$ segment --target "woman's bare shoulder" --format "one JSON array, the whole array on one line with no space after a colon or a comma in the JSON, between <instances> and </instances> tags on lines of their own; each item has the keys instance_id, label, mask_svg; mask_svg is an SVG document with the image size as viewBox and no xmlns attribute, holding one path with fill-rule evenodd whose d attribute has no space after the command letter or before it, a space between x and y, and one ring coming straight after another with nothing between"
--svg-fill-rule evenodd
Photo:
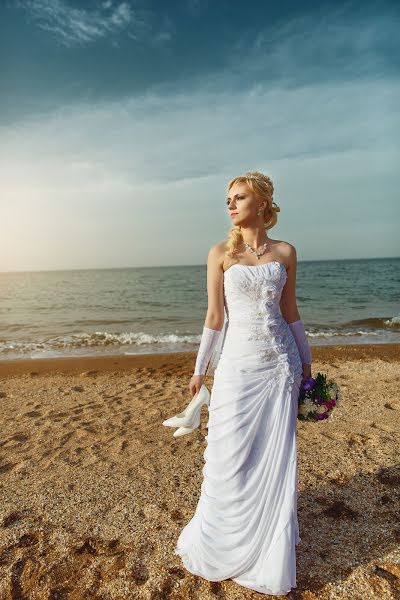
<instances>
[{"instance_id":1,"label":"woman's bare shoulder","mask_svg":"<svg viewBox=\"0 0 400 600\"><path fill-rule=\"evenodd\" d=\"M225 239L224 241L218 242L213 245L210 249L209 252L215 255L222 255L226 252L227 243Z\"/></svg>"},{"instance_id":2,"label":"woman's bare shoulder","mask_svg":"<svg viewBox=\"0 0 400 600\"><path fill-rule=\"evenodd\" d=\"M280 258L285 264L289 265L297 259L297 254L296 249L294 245L287 241L281 240L270 240L272 241L276 251Z\"/></svg>"},{"instance_id":3,"label":"woman's bare shoulder","mask_svg":"<svg viewBox=\"0 0 400 600\"><path fill-rule=\"evenodd\" d=\"M224 260L226 249L226 240L224 241L218 242L216 243L212 246L211 247L209 251L209 257L212 261L218 263L222 268Z\"/></svg>"},{"instance_id":4,"label":"woman's bare shoulder","mask_svg":"<svg viewBox=\"0 0 400 600\"><path fill-rule=\"evenodd\" d=\"M274 245L278 248L279 247L281 247L283 249L295 248L294 247L290 242L284 240L268 238L272 243Z\"/></svg>"}]
</instances>

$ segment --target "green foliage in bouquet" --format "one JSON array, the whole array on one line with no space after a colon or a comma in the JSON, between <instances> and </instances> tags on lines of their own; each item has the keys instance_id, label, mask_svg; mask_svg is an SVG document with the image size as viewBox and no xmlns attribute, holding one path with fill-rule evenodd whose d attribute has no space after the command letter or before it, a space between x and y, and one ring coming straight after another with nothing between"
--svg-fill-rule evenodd
<instances>
[{"instance_id":1,"label":"green foliage in bouquet","mask_svg":"<svg viewBox=\"0 0 400 600\"><path fill-rule=\"evenodd\" d=\"M334 408L338 403L340 398L339 389L336 383L332 380L328 380L325 374L318 372L315 378L311 377L306 379L300 387L298 403L298 420L320 421L327 418L331 415Z\"/></svg>"}]
</instances>

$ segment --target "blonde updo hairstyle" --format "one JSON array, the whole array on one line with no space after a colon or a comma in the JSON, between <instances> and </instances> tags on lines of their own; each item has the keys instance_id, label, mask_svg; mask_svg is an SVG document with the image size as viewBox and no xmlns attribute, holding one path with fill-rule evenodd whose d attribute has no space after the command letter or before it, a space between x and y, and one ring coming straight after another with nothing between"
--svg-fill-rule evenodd
<instances>
[{"instance_id":1,"label":"blonde updo hairstyle","mask_svg":"<svg viewBox=\"0 0 400 600\"><path fill-rule=\"evenodd\" d=\"M268 176L256 171L251 171L242 176L236 177L230 181L227 188L228 192L234 184L243 183L247 184L254 194L257 199L266 202L264 213L264 226L267 230L272 228L277 223L277 214L280 210L279 206L273 200L274 187L272 181ZM231 257L238 252L239 245L243 242L240 226L233 225L228 232L225 254Z\"/></svg>"}]
</instances>

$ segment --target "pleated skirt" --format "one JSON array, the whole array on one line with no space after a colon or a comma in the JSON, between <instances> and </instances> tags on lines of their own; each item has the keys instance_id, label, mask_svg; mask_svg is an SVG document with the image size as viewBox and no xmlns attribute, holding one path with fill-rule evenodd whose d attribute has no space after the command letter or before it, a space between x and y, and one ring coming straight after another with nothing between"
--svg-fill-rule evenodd
<instances>
[{"instance_id":1,"label":"pleated skirt","mask_svg":"<svg viewBox=\"0 0 400 600\"><path fill-rule=\"evenodd\" d=\"M193 517L181 532L174 552L180 555L184 566L188 571L209 581L231 579L240 585L264 594L285 595L296 585L296 546L300 541L297 513L298 479L297 444L296 432L299 388L301 382L302 370L298 354L284 354L273 364L264 365L243 361L233 362L227 353L223 354L215 371L209 409L207 444L204 454L203 480L200 497Z\"/></svg>"}]
</instances>

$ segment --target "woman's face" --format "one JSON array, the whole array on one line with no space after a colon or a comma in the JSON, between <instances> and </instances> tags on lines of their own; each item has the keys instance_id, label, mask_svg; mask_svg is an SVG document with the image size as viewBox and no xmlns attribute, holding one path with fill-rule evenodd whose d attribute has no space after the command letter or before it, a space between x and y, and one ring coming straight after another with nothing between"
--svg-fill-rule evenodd
<instances>
[{"instance_id":1,"label":"woman's face","mask_svg":"<svg viewBox=\"0 0 400 600\"><path fill-rule=\"evenodd\" d=\"M232 186L228 193L226 201L229 215L234 225L247 226L254 224L263 218L262 212L264 205L259 203L256 199L251 189L244 183L239 183ZM260 215L256 214L261 207Z\"/></svg>"}]
</instances>

